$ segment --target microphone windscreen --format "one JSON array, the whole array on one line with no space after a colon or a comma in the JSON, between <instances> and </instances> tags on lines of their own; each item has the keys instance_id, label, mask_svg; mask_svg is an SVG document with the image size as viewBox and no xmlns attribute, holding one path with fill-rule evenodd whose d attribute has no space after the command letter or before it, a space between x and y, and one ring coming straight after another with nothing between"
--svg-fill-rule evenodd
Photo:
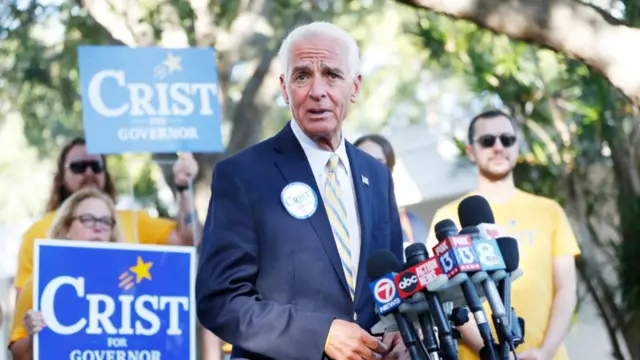
<instances>
[{"instance_id":1,"label":"microphone windscreen","mask_svg":"<svg viewBox=\"0 0 640 360\"><path fill-rule=\"evenodd\" d=\"M437 240L440 241L444 240L447 236L455 235L457 232L457 228L455 224L451 219L445 219L435 224L434 229Z\"/></svg>"},{"instance_id":2,"label":"microphone windscreen","mask_svg":"<svg viewBox=\"0 0 640 360\"><path fill-rule=\"evenodd\" d=\"M427 249L425 245L421 243L414 243L405 248L405 257L408 259L417 256L423 255L428 258L429 254Z\"/></svg>"},{"instance_id":3,"label":"microphone windscreen","mask_svg":"<svg viewBox=\"0 0 640 360\"><path fill-rule=\"evenodd\" d=\"M465 235L479 234L481 234L480 233L479 229L475 226L467 226L462 229L459 234L462 235L467 234Z\"/></svg>"},{"instance_id":4,"label":"microphone windscreen","mask_svg":"<svg viewBox=\"0 0 640 360\"><path fill-rule=\"evenodd\" d=\"M519 255L518 244L517 240L511 237L498 237L496 241L503 258L506 268L505 270L508 272L512 272L516 270L519 266Z\"/></svg>"},{"instance_id":5,"label":"microphone windscreen","mask_svg":"<svg viewBox=\"0 0 640 360\"><path fill-rule=\"evenodd\" d=\"M396 272L396 273L401 271L401 267L395 255L391 252L387 250L381 250L374 253L368 258L367 263L367 273L368 277L372 280L376 280L387 274L392 272Z\"/></svg>"},{"instance_id":6,"label":"microphone windscreen","mask_svg":"<svg viewBox=\"0 0 640 360\"><path fill-rule=\"evenodd\" d=\"M462 227L475 226L482 223L491 224L495 224L495 219L493 213L489 204L484 197L478 195L474 195L466 198L461 201L458 207L458 215L460 223Z\"/></svg>"}]
</instances>

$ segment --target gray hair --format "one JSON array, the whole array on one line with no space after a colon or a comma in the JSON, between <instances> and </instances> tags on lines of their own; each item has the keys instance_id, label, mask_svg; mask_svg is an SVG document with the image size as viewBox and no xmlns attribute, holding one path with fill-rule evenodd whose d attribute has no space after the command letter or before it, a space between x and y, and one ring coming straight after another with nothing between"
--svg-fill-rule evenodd
<instances>
[{"instance_id":1,"label":"gray hair","mask_svg":"<svg viewBox=\"0 0 640 360\"><path fill-rule=\"evenodd\" d=\"M343 42L347 46L348 54L349 74L354 77L359 73L360 64L359 49L355 40L351 35L341 28L331 23L319 21L300 26L293 30L284 40L280 48L278 56L286 82L289 80L289 65L291 57L291 47L299 41L304 40L310 37L321 35L331 37Z\"/></svg>"}]
</instances>

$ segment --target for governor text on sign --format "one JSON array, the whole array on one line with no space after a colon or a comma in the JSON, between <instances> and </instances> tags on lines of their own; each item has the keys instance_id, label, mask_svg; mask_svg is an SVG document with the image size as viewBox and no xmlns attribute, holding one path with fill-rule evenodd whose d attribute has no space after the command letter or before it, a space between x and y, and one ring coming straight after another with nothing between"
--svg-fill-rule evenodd
<instances>
[{"instance_id":1,"label":"for governor text on sign","mask_svg":"<svg viewBox=\"0 0 640 360\"><path fill-rule=\"evenodd\" d=\"M209 48L168 49L155 47L130 48L125 46L80 46L78 50L84 129L89 153L104 154L132 152L174 153L179 151L200 152L224 152L221 136L221 117L218 99L218 80L214 50Z\"/></svg>"},{"instance_id":2,"label":"for governor text on sign","mask_svg":"<svg viewBox=\"0 0 640 360\"><path fill-rule=\"evenodd\" d=\"M195 316L194 293L195 260L193 248L131 244L123 244L61 240L37 240L33 262L37 265L33 277L34 309L41 312L47 326L34 338L34 360L195 360Z\"/></svg>"}]
</instances>

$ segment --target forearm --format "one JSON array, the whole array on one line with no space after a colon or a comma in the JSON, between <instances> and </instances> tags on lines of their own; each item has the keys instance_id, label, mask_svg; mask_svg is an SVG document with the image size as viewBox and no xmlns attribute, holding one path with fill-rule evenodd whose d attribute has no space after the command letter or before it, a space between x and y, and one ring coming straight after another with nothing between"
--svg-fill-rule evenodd
<instances>
[{"instance_id":1,"label":"forearm","mask_svg":"<svg viewBox=\"0 0 640 360\"><path fill-rule=\"evenodd\" d=\"M576 292L575 287L570 286L562 289L558 289L554 298L552 309L550 316L545 339L542 348L551 354L555 354L562 343L568 331L573 313L576 303Z\"/></svg>"},{"instance_id":2,"label":"forearm","mask_svg":"<svg viewBox=\"0 0 640 360\"><path fill-rule=\"evenodd\" d=\"M181 192L178 192L177 197L179 208L177 218L177 235L180 246L181 245L189 246L194 245L195 239L195 234L199 234L201 231L201 226L198 219L197 213L193 204L194 204L193 192L187 189Z\"/></svg>"},{"instance_id":3,"label":"forearm","mask_svg":"<svg viewBox=\"0 0 640 360\"><path fill-rule=\"evenodd\" d=\"M265 300L256 301L255 296L251 296L235 294L232 300L226 299L221 301L221 297L213 296L209 299L201 299L198 303L198 317L203 326L239 348L274 359L300 358L319 359L323 354L327 337L334 317L328 315L296 311L291 305L283 305ZM297 345L289 347L279 345L284 343Z\"/></svg>"},{"instance_id":4,"label":"forearm","mask_svg":"<svg viewBox=\"0 0 640 360\"><path fill-rule=\"evenodd\" d=\"M477 353L484 347L484 343L481 336L474 318L470 315L469 321L461 326L457 327L457 329L460 333L462 337L461 340L462 343Z\"/></svg>"},{"instance_id":5,"label":"forearm","mask_svg":"<svg viewBox=\"0 0 640 360\"><path fill-rule=\"evenodd\" d=\"M33 360L33 355L32 342L30 337L26 337L21 339L20 339L13 343L10 348L10 351L14 360Z\"/></svg>"}]
</instances>

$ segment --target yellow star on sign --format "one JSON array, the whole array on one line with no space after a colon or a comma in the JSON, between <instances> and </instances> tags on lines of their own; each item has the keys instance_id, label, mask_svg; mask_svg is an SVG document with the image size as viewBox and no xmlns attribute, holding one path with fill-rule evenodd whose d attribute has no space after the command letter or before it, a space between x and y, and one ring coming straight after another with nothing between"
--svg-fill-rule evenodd
<instances>
[{"instance_id":1,"label":"yellow star on sign","mask_svg":"<svg viewBox=\"0 0 640 360\"><path fill-rule=\"evenodd\" d=\"M152 279L149 270L152 266L152 262L145 263L142 258L139 256L137 258L137 264L134 266L129 268L130 271L136 274L136 283L140 283L140 281L144 278L150 280Z\"/></svg>"}]
</instances>

